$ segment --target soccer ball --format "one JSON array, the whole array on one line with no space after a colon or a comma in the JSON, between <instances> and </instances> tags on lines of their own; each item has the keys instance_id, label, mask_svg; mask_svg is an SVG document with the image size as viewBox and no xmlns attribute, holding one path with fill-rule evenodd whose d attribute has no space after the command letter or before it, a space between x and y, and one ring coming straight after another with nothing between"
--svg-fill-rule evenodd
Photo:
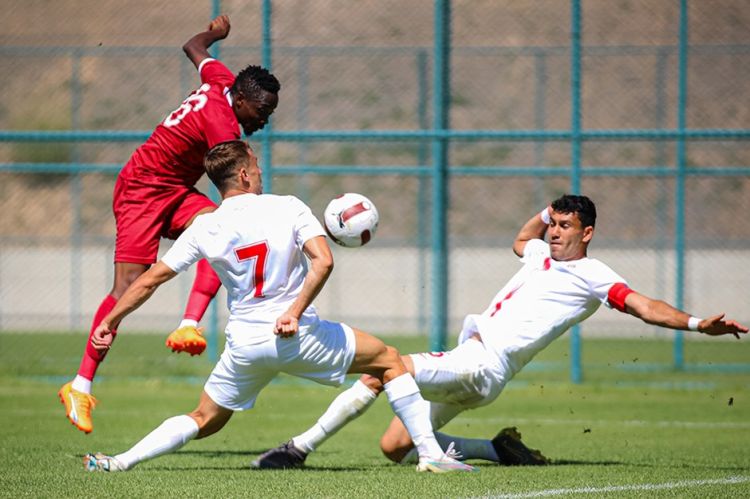
<instances>
[{"instance_id":1,"label":"soccer ball","mask_svg":"<svg viewBox=\"0 0 750 499\"><path fill-rule=\"evenodd\" d=\"M324 212L324 223L327 234L335 243L345 247L359 247L369 242L376 231L379 220L378 212L374 204L365 196L355 193L345 193L331 200Z\"/></svg>"}]
</instances>

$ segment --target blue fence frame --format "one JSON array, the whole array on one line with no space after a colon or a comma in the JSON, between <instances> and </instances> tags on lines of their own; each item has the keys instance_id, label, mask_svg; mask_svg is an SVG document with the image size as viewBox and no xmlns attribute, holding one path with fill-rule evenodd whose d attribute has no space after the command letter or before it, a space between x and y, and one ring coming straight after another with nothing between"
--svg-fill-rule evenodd
<instances>
[{"instance_id":1,"label":"blue fence frame","mask_svg":"<svg viewBox=\"0 0 750 499\"><path fill-rule=\"evenodd\" d=\"M524 47L520 48L486 47L473 48L451 47L451 0L434 0L434 32L432 88L432 124L427 123L427 61L430 53L426 47L399 48L400 53L413 50L418 69L419 130L275 130L272 122L253 137L261 142L264 183L270 191L273 176L312 173L319 175L406 175L419 177L420 182L432 182L430 250L432 254L431 285L430 348L441 351L446 345L448 298L448 241L446 193L450 178L459 176L570 177L570 192L579 193L582 176L655 176L676 179L675 207L676 306L682 309L684 300L685 232L685 180L694 176L750 176L750 166L734 167L686 168L686 144L692 140L750 140L750 129L689 129L686 125L688 54L721 51L750 52L750 46L689 46L688 0L680 0L679 37L675 46L647 47L581 47L581 0L570 0L571 16L569 47ZM455 130L450 127L450 55L463 52L495 54L500 53L532 54L536 57L537 79L545 80L545 56L570 53L571 93L570 128L557 130ZM581 66L582 55L658 53L657 62L662 67L667 56L678 54L677 128L594 130L582 129ZM331 165L324 166L296 165L273 166L272 145L277 142L340 142L344 141L410 141L420 143L419 166ZM447 152L451 143L462 141L563 142L571 145L571 164L563 167L508 167L449 165ZM174 51L173 47L105 47L73 47L68 49L54 48L56 56L64 49L72 60L72 129L55 131L37 130L0 130L0 142L141 142L148 138L150 131L80 130L77 110L81 99L78 70L80 57L122 51L132 54L140 51ZM676 147L676 164L648 167L581 167L581 149L584 142L627 140L674 142ZM307 47L298 48L274 47L271 41L272 1L263 0L261 57L263 66L272 68L272 51L295 51L299 57L299 81L305 82L305 57L312 54L395 49ZM78 162L74 152L73 163L0 163L0 171L69 173L76 174L71 185L73 199L79 199L81 186L78 174L94 172L117 173L121 164L95 164ZM571 351L571 380L582 382L580 331L576 326L572 332ZM50 55L52 49L28 47L0 47L0 54ZM684 368L683 334L676 331L673 356L675 369ZM218 315L215 303L211 311L210 328L213 339L209 357L216 358ZM74 222L73 247L80 247L80 216L76 211ZM543 126L544 114L543 97L537 92L537 122ZM220 0L212 0L212 15L220 13ZM420 234L420 249L429 247L424 235ZM80 256L74 251L74 268L80 268ZM431 150L432 165L426 164L428 144ZM426 207L429 203L420 193L419 206ZM80 282L73 282L73 293L80 292ZM304 124L304 113L298 120ZM219 45L213 53L218 57Z\"/></svg>"}]
</instances>

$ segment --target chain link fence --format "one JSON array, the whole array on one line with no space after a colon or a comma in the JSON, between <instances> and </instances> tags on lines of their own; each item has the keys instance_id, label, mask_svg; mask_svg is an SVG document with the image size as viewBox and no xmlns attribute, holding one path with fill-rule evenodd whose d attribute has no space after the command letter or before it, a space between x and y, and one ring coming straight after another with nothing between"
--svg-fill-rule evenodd
<instances>
[{"instance_id":1,"label":"chain link fence","mask_svg":"<svg viewBox=\"0 0 750 499\"><path fill-rule=\"evenodd\" d=\"M520 225L563 192L580 191L596 201L600 218L590 254L609 263L639 291L677 304L699 316L722 312L747 323L750 257L750 12L744 0L657 2L642 0L565 2L554 0L432 2L219 1L10 1L0 22L0 76L5 96L0 115L0 331L87 331L96 306L111 287L114 232L111 198L116 172L154 127L198 84L197 74L179 47L219 12L230 14L233 29L217 53L234 72L251 63L270 65L281 82L280 103L269 130L248 139L260 153L272 192L298 195L318 213L338 192L351 191L366 193L379 207L382 222L373 243L360 250L336 250L337 270L317 302L323 314L377 333L429 333L443 292L448 333L456 333L464 314L478 312L519 266L509 247ZM166 333L178 323L192 281L190 274L167 286L123 325L129 329ZM602 310L583 327L586 334L665 334L625 316ZM445 130L437 130L436 61L446 64ZM433 223L437 212L445 213L446 267L434 264L442 227ZM439 60L437 23L448 26L448 59ZM225 314L221 295L214 320L220 325ZM435 188L439 176L446 180L445 198ZM436 289L436 272L448 280L444 290ZM444 165L440 166L438 143L446 148Z\"/></svg>"}]
</instances>

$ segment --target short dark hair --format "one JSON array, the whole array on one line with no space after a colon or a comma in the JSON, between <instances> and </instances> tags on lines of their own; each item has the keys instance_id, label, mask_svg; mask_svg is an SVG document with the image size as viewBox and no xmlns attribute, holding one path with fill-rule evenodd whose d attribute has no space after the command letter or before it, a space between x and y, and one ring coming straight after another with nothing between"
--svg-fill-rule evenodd
<instances>
[{"instance_id":1,"label":"short dark hair","mask_svg":"<svg viewBox=\"0 0 750 499\"><path fill-rule=\"evenodd\" d=\"M255 65L251 65L239 72L231 88L232 95L242 94L246 99L253 100L260 100L262 91L265 91L277 95L281 87L279 82L274 75L270 73L267 69Z\"/></svg>"},{"instance_id":2,"label":"short dark hair","mask_svg":"<svg viewBox=\"0 0 750 499\"><path fill-rule=\"evenodd\" d=\"M220 192L224 192L234 177L237 168L243 165L249 164L250 156L248 151L249 146L245 141L239 140L231 140L217 144L207 151L204 157L204 165L207 175Z\"/></svg>"},{"instance_id":3,"label":"short dark hair","mask_svg":"<svg viewBox=\"0 0 750 499\"><path fill-rule=\"evenodd\" d=\"M553 210L559 213L573 213L577 214L579 219L584 227L590 226L595 228L596 218L596 207L592 200L585 196L565 194L553 201L551 205Z\"/></svg>"}]
</instances>

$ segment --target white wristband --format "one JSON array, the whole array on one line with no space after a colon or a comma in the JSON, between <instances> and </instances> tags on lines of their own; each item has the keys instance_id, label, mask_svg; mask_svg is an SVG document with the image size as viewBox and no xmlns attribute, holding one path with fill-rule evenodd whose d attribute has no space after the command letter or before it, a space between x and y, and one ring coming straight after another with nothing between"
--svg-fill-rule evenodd
<instances>
[{"instance_id":1,"label":"white wristband","mask_svg":"<svg viewBox=\"0 0 750 499\"><path fill-rule=\"evenodd\" d=\"M540 212L539 215L542 221L547 225L549 225L551 220L549 211L549 207L545 207L545 209Z\"/></svg>"},{"instance_id":2,"label":"white wristband","mask_svg":"<svg viewBox=\"0 0 750 499\"><path fill-rule=\"evenodd\" d=\"M702 319L692 316L691 316L688 321L688 329L692 331L699 331L699 324L702 320Z\"/></svg>"}]
</instances>

